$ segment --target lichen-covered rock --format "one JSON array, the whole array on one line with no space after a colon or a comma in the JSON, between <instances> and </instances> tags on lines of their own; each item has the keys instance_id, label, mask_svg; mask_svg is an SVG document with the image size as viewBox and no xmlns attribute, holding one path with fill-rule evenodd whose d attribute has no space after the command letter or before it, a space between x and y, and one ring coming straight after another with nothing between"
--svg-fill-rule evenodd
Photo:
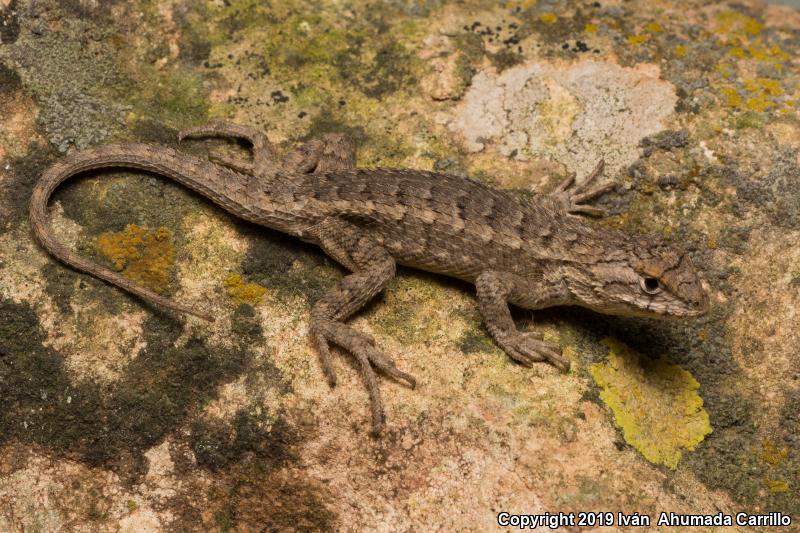
<instances>
[{"instance_id":1,"label":"lichen-covered rock","mask_svg":"<svg viewBox=\"0 0 800 533\"><path fill-rule=\"evenodd\" d=\"M491 530L498 514L605 510L646 513L782 512L800 518L800 327L800 64L800 12L788 6L744 2L448 2L305 1L124 2L0 0L0 531L345 530ZM101 282L63 267L37 248L27 223L27 204L34 181L66 151L113 141L177 145L176 130L220 116L262 128L282 148L324 132L343 131L358 141L360 165L427 168L466 175L527 195L549 190L569 172L585 175L601 157L618 188L599 202L612 216L587 223L635 232L655 232L690 251L712 297L710 315L694 322L663 322L605 317L573 308L514 314L520 327L541 330L549 341L561 343L574 368L566 376L547 366L518 367L492 343L480 322L471 286L404 268L376 302L351 321L420 381L416 391L381 380L389 427L380 440L368 437L369 409L363 382L346 354L335 360L340 385L330 390L307 338L309 307L345 273L315 247L236 220L197 196L155 176L124 171L82 176L56 191L52 224L65 245L176 298L214 311L214 325L167 315ZM209 140L214 149L243 157L237 144ZM202 155L207 146L192 140L179 148Z\"/></svg>"},{"instance_id":2,"label":"lichen-covered rock","mask_svg":"<svg viewBox=\"0 0 800 533\"><path fill-rule=\"evenodd\" d=\"M712 431L708 414L703 408L703 400L696 392L700 385L690 373L662 358L652 362L644 361L626 346L606 338L602 343L609 347L608 361L594 364L589 368L590 375L601 388L600 397L614 413L616 424L622 429L625 440L642 453L647 460L676 469L684 450L692 451Z\"/></svg>"}]
</instances>

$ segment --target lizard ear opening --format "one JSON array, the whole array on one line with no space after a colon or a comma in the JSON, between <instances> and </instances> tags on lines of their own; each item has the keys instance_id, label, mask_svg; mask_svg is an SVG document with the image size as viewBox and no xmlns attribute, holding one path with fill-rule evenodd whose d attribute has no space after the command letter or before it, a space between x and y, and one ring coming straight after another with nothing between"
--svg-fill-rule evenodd
<instances>
[{"instance_id":1,"label":"lizard ear opening","mask_svg":"<svg viewBox=\"0 0 800 533\"><path fill-rule=\"evenodd\" d=\"M648 294L654 295L660 292L662 288L660 281L654 277L641 277L640 280L640 286L643 291Z\"/></svg>"}]
</instances>

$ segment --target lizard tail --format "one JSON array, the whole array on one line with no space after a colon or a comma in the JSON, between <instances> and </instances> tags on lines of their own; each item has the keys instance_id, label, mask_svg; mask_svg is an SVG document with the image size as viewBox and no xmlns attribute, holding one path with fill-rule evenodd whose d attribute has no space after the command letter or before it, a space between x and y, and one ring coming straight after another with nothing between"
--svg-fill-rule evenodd
<instances>
[{"instance_id":1,"label":"lizard tail","mask_svg":"<svg viewBox=\"0 0 800 533\"><path fill-rule=\"evenodd\" d=\"M47 215L47 207L51 194L62 183L74 175L90 170L105 168L128 168L152 171L163 170L158 163L162 162L163 158L156 157L151 160L147 155L131 155L130 147L124 148L112 145L78 152L59 161L48 169L34 187L30 203L29 218L34 234L44 248L57 259L75 269L89 274L136 295L142 299L158 306L178 312L185 313L213 322L214 318L207 314L197 311L193 307L175 302L133 282L127 278L109 269L76 255L57 240L50 226ZM157 149L168 155L171 150L165 149ZM147 150L155 150L152 146Z\"/></svg>"}]
</instances>

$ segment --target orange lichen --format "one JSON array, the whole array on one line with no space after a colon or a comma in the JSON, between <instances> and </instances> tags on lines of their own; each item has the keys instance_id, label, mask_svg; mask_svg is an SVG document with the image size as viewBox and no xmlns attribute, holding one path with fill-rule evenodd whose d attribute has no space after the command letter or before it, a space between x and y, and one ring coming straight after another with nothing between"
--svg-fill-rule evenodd
<instances>
[{"instance_id":1,"label":"orange lichen","mask_svg":"<svg viewBox=\"0 0 800 533\"><path fill-rule=\"evenodd\" d=\"M95 247L100 254L111 260L116 270L132 280L139 282L157 292L164 292L169 282L169 271L174 263L174 248L169 230L163 227L156 229L143 228L133 224L128 224L121 232L105 232L98 236L95 243Z\"/></svg>"}]
</instances>

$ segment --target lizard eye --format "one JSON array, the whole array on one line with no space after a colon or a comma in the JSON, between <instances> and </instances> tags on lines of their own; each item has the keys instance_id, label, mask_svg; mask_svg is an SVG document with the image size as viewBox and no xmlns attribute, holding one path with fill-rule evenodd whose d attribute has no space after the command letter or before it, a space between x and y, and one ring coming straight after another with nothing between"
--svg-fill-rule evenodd
<instances>
[{"instance_id":1,"label":"lizard eye","mask_svg":"<svg viewBox=\"0 0 800 533\"><path fill-rule=\"evenodd\" d=\"M661 285L658 279L653 277L644 277L640 278L640 287L645 293L653 295L659 293L661 290Z\"/></svg>"}]
</instances>

